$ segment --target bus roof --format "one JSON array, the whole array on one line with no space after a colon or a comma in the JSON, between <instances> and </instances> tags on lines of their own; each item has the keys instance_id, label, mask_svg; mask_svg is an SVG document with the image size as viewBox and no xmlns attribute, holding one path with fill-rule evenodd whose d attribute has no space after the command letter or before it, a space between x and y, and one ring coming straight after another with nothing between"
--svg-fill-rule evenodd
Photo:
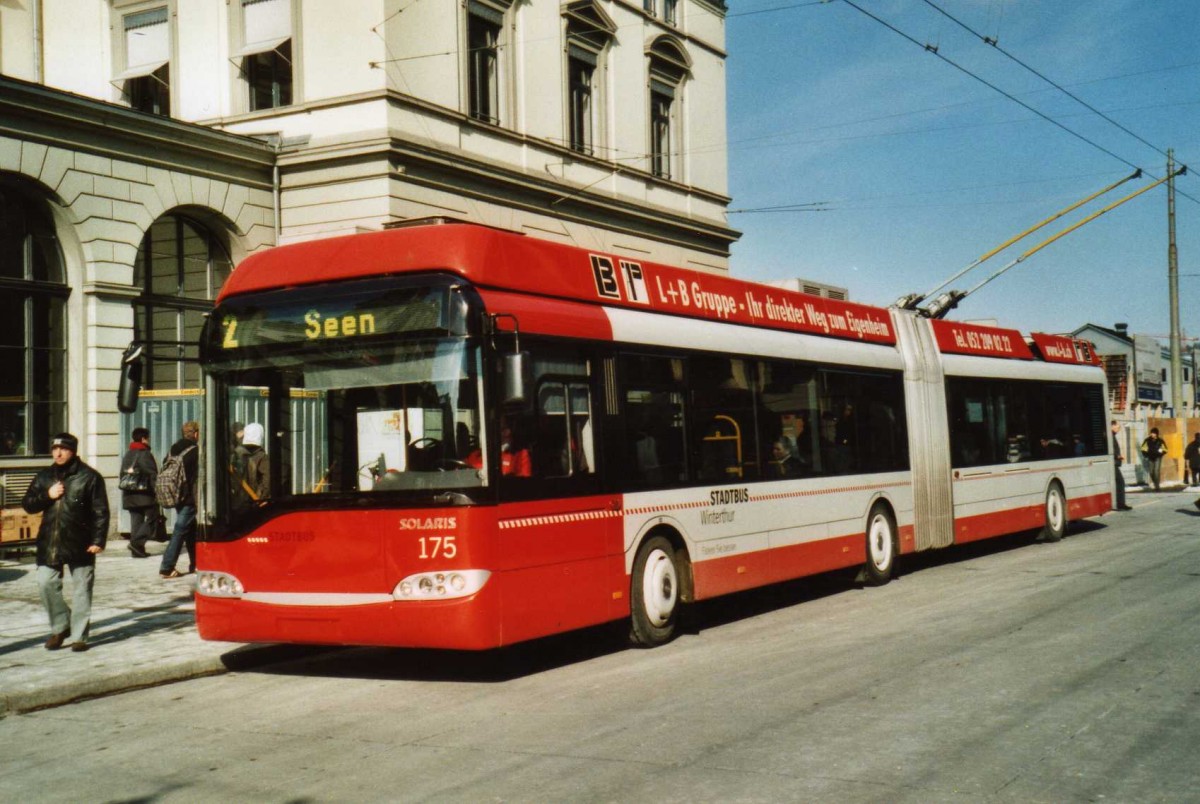
<instances>
[{"instance_id":1,"label":"bus roof","mask_svg":"<svg viewBox=\"0 0 1200 804\"><path fill-rule=\"evenodd\" d=\"M736 279L548 241L478 224L448 222L405 226L381 231L315 240L273 248L252 255L237 266L220 293L218 302L246 293L424 271L450 272L479 287L697 318L880 344L896 344L896 335L888 309L826 298ZM1087 364L1099 361L1090 352L1084 355L1070 338L1034 336L1040 355L1032 354L1024 338L1014 330L934 320L936 339L942 352Z\"/></svg>"},{"instance_id":2,"label":"bus roof","mask_svg":"<svg viewBox=\"0 0 1200 804\"><path fill-rule=\"evenodd\" d=\"M318 284L347 279L436 270L451 272L480 287L514 291L599 304L894 345L895 335L887 309L819 297L729 278L561 244L474 224L447 223L396 228L377 232L317 240L269 249L245 259L227 280L218 301L250 292Z\"/></svg>"}]
</instances>

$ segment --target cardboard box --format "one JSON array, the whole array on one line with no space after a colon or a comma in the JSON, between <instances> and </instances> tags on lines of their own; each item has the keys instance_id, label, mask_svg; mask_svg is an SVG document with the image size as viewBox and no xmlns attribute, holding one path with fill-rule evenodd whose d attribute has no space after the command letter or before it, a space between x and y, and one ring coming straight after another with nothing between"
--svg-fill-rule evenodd
<instances>
[{"instance_id":1,"label":"cardboard box","mask_svg":"<svg viewBox=\"0 0 1200 804\"><path fill-rule=\"evenodd\" d=\"M17 508L15 509L0 509L0 543L6 544L33 543L36 539L37 532L42 518L42 514L28 515L23 509Z\"/></svg>"}]
</instances>

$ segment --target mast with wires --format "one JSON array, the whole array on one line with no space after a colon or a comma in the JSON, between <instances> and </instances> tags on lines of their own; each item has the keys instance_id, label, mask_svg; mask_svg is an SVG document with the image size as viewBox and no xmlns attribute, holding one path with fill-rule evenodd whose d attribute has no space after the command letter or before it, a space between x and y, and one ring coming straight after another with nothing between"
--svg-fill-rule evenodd
<instances>
[{"instance_id":1,"label":"mast with wires","mask_svg":"<svg viewBox=\"0 0 1200 804\"><path fill-rule=\"evenodd\" d=\"M1188 169L1185 165L1171 171L1168 175L1106 206L1037 244L966 291L949 290L924 307L918 306L925 297L915 294L900 298L894 306L904 309L913 310L922 316L935 319L942 318L964 299L1034 254L1110 211L1171 180L1176 176L1185 174ZM1004 244L1001 249L1013 243L1058 217L1054 216ZM963 275L983 260L978 260L938 287L943 287ZM995 254L1000 248L986 254L984 258ZM1122 183L1118 182L1103 192ZM1135 178L1140 172L1127 178Z\"/></svg>"},{"instance_id":2,"label":"mast with wires","mask_svg":"<svg viewBox=\"0 0 1200 804\"><path fill-rule=\"evenodd\" d=\"M1139 168L1133 173L1118 181L1068 206L1042 221L1018 234L984 254L942 283L923 294L914 293L903 296L895 302L895 306L901 309L915 310L920 303L938 291L960 278L976 267L1012 245L1067 214L1127 182L1141 177L1142 172Z\"/></svg>"},{"instance_id":3,"label":"mast with wires","mask_svg":"<svg viewBox=\"0 0 1200 804\"><path fill-rule=\"evenodd\" d=\"M1168 190L1167 195L1168 223L1168 274L1169 284L1171 371L1172 393L1171 400L1173 415L1180 416L1182 412L1182 354L1178 283L1178 263L1175 221L1174 149L1167 149Z\"/></svg>"}]
</instances>

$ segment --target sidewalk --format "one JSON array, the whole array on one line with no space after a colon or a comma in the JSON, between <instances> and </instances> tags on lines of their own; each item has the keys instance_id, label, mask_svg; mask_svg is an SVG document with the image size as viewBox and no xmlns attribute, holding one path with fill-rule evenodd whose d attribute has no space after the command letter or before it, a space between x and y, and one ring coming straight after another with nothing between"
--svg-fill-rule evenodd
<instances>
[{"instance_id":1,"label":"sidewalk","mask_svg":"<svg viewBox=\"0 0 1200 804\"><path fill-rule=\"evenodd\" d=\"M280 646L240 646L236 644L201 641L194 621L194 574L171 580L161 579L158 571L165 544L149 543L150 558L133 559L124 540L114 538L97 560L89 651L77 653L66 648L51 652L42 647L49 634L48 618L38 596L33 549L0 558L0 716L64 704L78 699L279 661ZM70 575L64 581L64 594L70 602ZM187 554L183 551L177 566L187 569Z\"/></svg>"}]
</instances>

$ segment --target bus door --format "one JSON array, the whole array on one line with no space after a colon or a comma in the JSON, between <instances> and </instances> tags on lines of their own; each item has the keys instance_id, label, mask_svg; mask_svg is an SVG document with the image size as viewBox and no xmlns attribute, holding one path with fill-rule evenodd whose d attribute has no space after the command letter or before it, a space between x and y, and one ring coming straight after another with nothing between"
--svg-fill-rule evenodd
<instances>
[{"instance_id":1,"label":"bus door","mask_svg":"<svg viewBox=\"0 0 1200 804\"><path fill-rule=\"evenodd\" d=\"M535 345L532 352L533 392L523 408L500 410L495 420L498 431L490 441L498 453L500 495L497 560L502 568L505 643L602 622L614 617L613 567L620 567L620 496L601 493L597 465L596 415L592 360L578 356L578 351Z\"/></svg>"}]
</instances>

